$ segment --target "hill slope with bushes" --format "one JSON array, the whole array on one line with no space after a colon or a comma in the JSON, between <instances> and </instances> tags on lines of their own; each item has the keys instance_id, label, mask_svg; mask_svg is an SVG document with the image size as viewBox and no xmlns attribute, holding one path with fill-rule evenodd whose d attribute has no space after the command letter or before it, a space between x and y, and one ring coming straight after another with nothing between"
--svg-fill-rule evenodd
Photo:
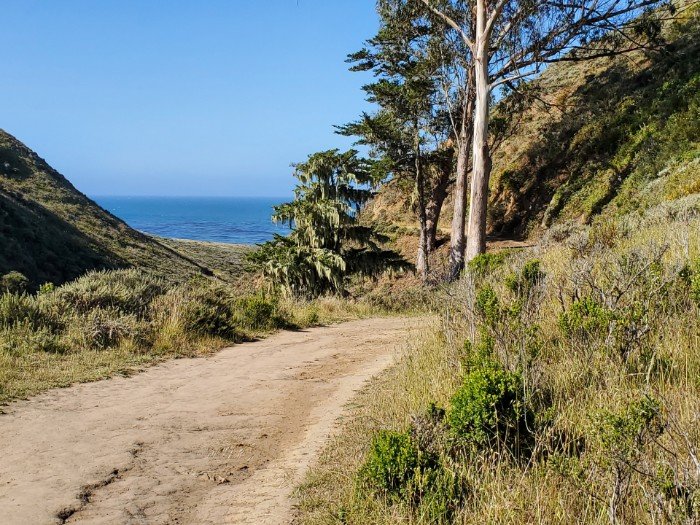
<instances>
[{"instance_id":1,"label":"hill slope with bushes","mask_svg":"<svg viewBox=\"0 0 700 525\"><path fill-rule=\"evenodd\" d=\"M508 236L538 234L550 227L573 222L588 223L597 215L619 215L644 210L667 201L678 199L700 191L700 11L697 5L681 13L678 20L668 23L662 34L663 43L658 49L580 63L562 63L550 68L532 88L533 101L518 121L511 124L494 158L490 223L492 232Z\"/></svg>"},{"instance_id":2,"label":"hill slope with bushes","mask_svg":"<svg viewBox=\"0 0 700 525\"><path fill-rule=\"evenodd\" d=\"M697 5L686 9L676 21L668 22L662 33L663 42L658 49L579 63L566 62L550 67L522 93L525 106L518 118L506 122L497 106L492 117L500 135L494 150L488 230L495 237L517 238L538 237L552 227L561 228L566 225L588 223L598 215L622 215L700 192L700 11ZM365 217L385 227L405 233L415 227L415 219L410 206L410 187L394 182L385 186L365 211ZM448 235L452 211L449 196L441 214L440 230Z\"/></svg>"},{"instance_id":3,"label":"hill slope with bushes","mask_svg":"<svg viewBox=\"0 0 700 525\"><path fill-rule=\"evenodd\" d=\"M696 8L679 11L681 19L664 28L665 43L658 51L553 67L527 88L528 101L518 121L499 122L501 106L492 115L502 134L495 152L489 222L492 238L532 238L528 243L502 242L472 260L457 281L432 288L437 318L422 325L425 334L404 351L396 366L368 384L298 491L298 524L471 524L494 523L679 524L700 523L700 374L700 45L700 11ZM409 188L394 180L384 187L364 215L413 250L416 246ZM442 212L443 241L449 229L450 202Z\"/></svg>"},{"instance_id":4,"label":"hill slope with bushes","mask_svg":"<svg viewBox=\"0 0 700 525\"><path fill-rule=\"evenodd\" d=\"M205 273L209 271L171 247L135 230L103 209L76 189L65 177L52 168L32 150L4 131L0 130L0 247L0 275L16 270L28 277L33 288L47 281L59 284L73 279L92 269L113 269L137 266L163 275Z\"/></svg>"}]
</instances>

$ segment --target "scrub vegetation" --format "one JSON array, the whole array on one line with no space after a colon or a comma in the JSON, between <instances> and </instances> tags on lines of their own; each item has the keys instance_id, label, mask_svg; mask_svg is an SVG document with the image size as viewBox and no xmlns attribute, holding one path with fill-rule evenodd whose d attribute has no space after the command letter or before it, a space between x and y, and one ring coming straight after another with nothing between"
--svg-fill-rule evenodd
<instances>
[{"instance_id":1,"label":"scrub vegetation","mask_svg":"<svg viewBox=\"0 0 700 525\"><path fill-rule=\"evenodd\" d=\"M696 199L650 209L648 213L611 220L602 218L575 229L565 239L545 237L535 248L483 256L457 282L438 291L444 309L421 341L406 349L400 364L377 379L361 394L344 426L299 490L300 523L694 523L700 518L700 471L698 467L700 392L700 200Z\"/></svg>"},{"instance_id":2,"label":"scrub vegetation","mask_svg":"<svg viewBox=\"0 0 700 525\"><path fill-rule=\"evenodd\" d=\"M330 297L309 301L286 299L257 291L252 284L239 288L225 282L202 276L196 276L176 285L148 272L137 269L93 271L60 287L44 284L37 293L30 294L15 286L17 280L3 279L11 283L0 296L0 403L38 393L49 388L105 378L115 374L130 374L145 366L173 357L191 357L209 354L235 343L252 340L279 329L295 329L386 313L385 305Z\"/></svg>"},{"instance_id":3,"label":"scrub vegetation","mask_svg":"<svg viewBox=\"0 0 700 525\"><path fill-rule=\"evenodd\" d=\"M295 167L295 200L277 207L273 218L290 224L291 234L252 248L153 238L134 231L77 192L68 182L17 140L0 133L0 403L49 388L126 373L170 357L201 355L284 328L294 329L364 316L419 311L423 336L404 349L398 364L370 382L349 409L349 415L297 492L299 524L608 523L700 523L700 47L700 11L696 2L608 1L582 4L609 7L607 18L571 3L428 0L379 0L380 32L348 60L353 70L373 71L375 79L363 89L377 110L337 129L356 139L370 158L333 149L313 154ZM569 12L568 29L588 24L586 32L557 40L565 30L555 23ZM495 27L498 46L486 46ZM500 74L491 79L484 63Z\"/></svg>"},{"instance_id":4,"label":"scrub vegetation","mask_svg":"<svg viewBox=\"0 0 700 525\"><path fill-rule=\"evenodd\" d=\"M504 98L493 108L491 122L505 124L502 140L495 144L489 206L490 251L469 258L459 279L432 286L436 316L427 324L424 338L405 350L397 366L372 381L361 393L337 435L297 491L300 524L487 523L696 523L700 518L700 475L698 419L700 412L700 227L698 95L698 7L680 2L681 15L663 25L659 49L551 67L536 80L519 88L517 119L511 112L513 99ZM415 243L421 234L412 217L406 186L394 180L364 213L397 239ZM529 240L522 248L498 240ZM437 261L448 256L439 248L432 257Z\"/></svg>"}]
</instances>

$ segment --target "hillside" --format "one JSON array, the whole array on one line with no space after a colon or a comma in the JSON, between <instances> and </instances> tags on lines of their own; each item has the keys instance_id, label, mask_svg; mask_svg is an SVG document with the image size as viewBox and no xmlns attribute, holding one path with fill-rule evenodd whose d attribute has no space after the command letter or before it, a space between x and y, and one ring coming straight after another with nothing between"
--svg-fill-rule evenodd
<instances>
[{"instance_id":1,"label":"hillside","mask_svg":"<svg viewBox=\"0 0 700 525\"><path fill-rule=\"evenodd\" d=\"M62 175L52 168L34 152L8 133L0 129L0 247L0 275L15 270L26 275L34 287L46 281L58 284L71 280L91 269L112 269L130 267L139 267L164 275L199 273L211 273L207 269L164 243L138 232L100 207L80 192Z\"/></svg>"},{"instance_id":2,"label":"hillside","mask_svg":"<svg viewBox=\"0 0 700 525\"><path fill-rule=\"evenodd\" d=\"M492 184L491 229L493 233L510 236L537 234L554 225L570 222L587 223L597 214L617 215L638 211L700 191L700 13L696 6L663 30L664 45L658 50L581 63L561 63L549 69L534 86L536 98L527 108L520 121L512 124L495 156Z\"/></svg>"},{"instance_id":3,"label":"hillside","mask_svg":"<svg viewBox=\"0 0 700 525\"><path fill-rule=\"evenodd\" d=\"M565 62L548 68L528 89L529 100L521 116L505 124L497 107L493 115L495 127L501 127L503 132L494 149L489 220L489 231L494 237L513 238L537 237L553 226L561 227L573 223L589 223L596 215L617 215L643 209L700 192L700 11L696 5L684 13L680 20L667 24L663 32L664 43L658 50L577 63ZM365 216L385 227L390 223L395 231L416 229L406 194L411 190L392 183L385 186L366 210ZM448 234L452 208L448 197L439 223L443 233Z\"/></svg>"}]
</instances>

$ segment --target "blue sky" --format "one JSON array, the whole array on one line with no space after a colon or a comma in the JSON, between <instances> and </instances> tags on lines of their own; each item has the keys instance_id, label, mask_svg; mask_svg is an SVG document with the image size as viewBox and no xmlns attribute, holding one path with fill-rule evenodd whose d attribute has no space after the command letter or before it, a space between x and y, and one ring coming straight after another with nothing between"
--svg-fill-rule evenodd
<instances>
[{"instance_id":1,"label":"blue sky","mask_svg":"<svg viewBox=\"0 0 700 525\"><path fill-rule=\"evenodd\" d=\"M348 72L344 59L374 33L378 25L372 0L2 0L2 72L0 76L0 127L19 138L89 195L197 195L288 196L293 184L289 165L317 150L350 146L350 140L334 135L332 125L348 122L367 107L360 87L369 80L366 75Z\"/></svg>"}]
</instances>

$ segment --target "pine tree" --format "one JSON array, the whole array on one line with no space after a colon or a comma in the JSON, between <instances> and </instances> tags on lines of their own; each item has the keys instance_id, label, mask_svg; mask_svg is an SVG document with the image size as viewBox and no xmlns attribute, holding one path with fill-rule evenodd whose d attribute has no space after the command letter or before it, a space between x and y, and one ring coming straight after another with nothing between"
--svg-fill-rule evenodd
<instances>
[{"instance_id":1,"label":"pine tree","mask_svg":"<svg viewBox=\"0 0 700 525\"><path fill-rule=\"evenodd\" d=\"M448 116L437 102L439 92L436 78L439 65L426 43L431 37L420 24L416 24L411 10L404 5L380 4L381 27L377 35L368 41L364 49L349 56L353 71L372 71L378 80L363 87L368 101L379 106L379 110L373 114L363 114L359 120L338 128L341 134L359 137L358 144L370 146L372 156L380 161L376 166L395 178L410 178L413 182L415 207L419 225L419 244L416 267L424 281L428 278L430 253L435 243L434 236L441 207L447 192L451 174L451 149L443 147L448 141L450 130Z\"/></svg>"}]
</instances>

